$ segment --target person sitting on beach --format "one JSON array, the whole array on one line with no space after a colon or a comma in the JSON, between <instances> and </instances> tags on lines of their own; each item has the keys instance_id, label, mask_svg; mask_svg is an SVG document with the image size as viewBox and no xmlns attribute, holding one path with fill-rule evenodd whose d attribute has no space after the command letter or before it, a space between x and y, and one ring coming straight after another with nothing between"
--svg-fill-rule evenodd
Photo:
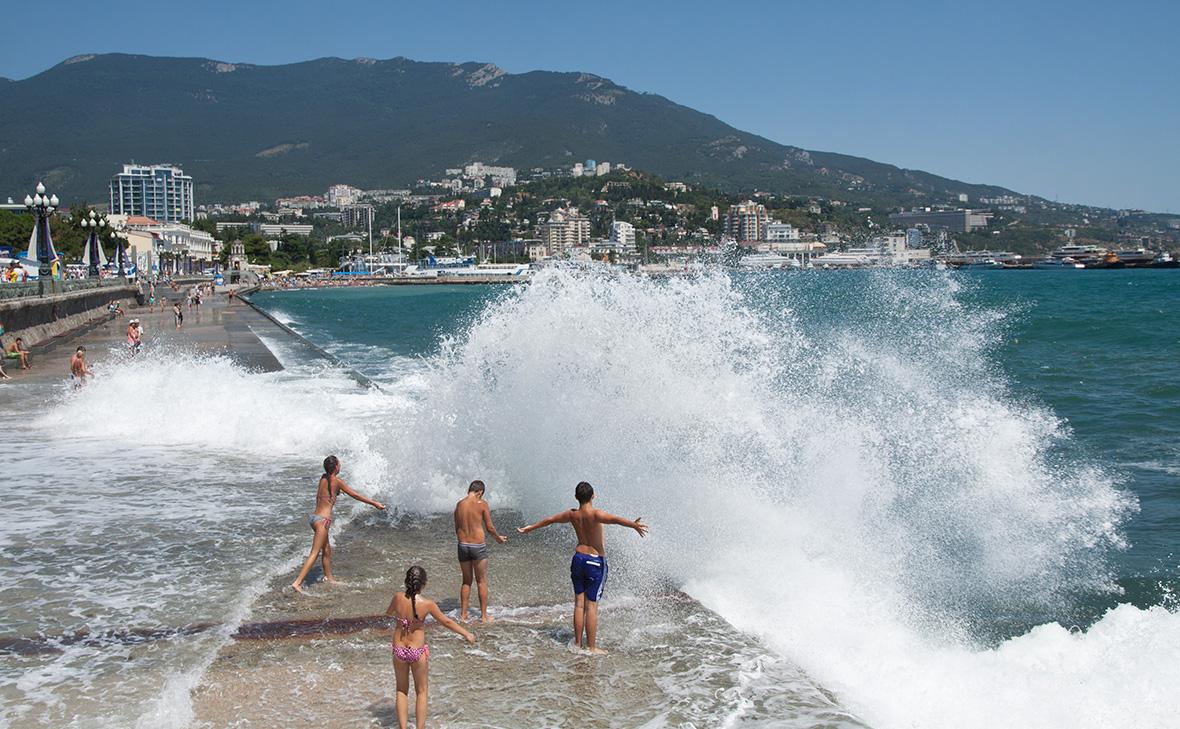
<instances>
[{"instance_id":1,"label":"person sitting on beach","mask_svg":"<svg viewBox=\"0 0 1180 729\"><path fill-rule=\"evenodd\" d=\"M93 373L88 367L85 360L85 355L86 351L84 346L79 346L70 360L70 366L71 380L76 388L85 384L85 380L86 376L93 377Z\"/></svg>"},{"instance_id":2,"label":"person sitting on beach","mask_svg":"<svg viewBox=\"0 0 1180 729\"><path fill-rule=\"evenodd\" d=\"M454 522L458 545L458 559L462 574L460 594L459 619L462 623L467 621L471 587L473 576L478 585L478 596L482 622L489 622L487 567L488 552L485 540L485 528L499 544L503 544L508 540L496 531L491 519L489 506L484 499L485 485L481 480L473 480L469 486L467 496L458 502L454 510Z\"/></svg>"},{"instance_id":3,"label":"person sitting on beach","mask_svg":"<svg viewBox=\"0 0 1180 729\"><path fill-rule=\"evenodd\" d=\"M16 337L5 350L5 357L8 359L15 359L19 360L21 368L26 370L30 368L29 356L30 352L25 346L21 337Z\"/></svg>"},{"instance_id":4,"label":"person sitting on beach","mask_svg":"<svg viewBox=\"0 0 1180 729\"><path fill-rule=\"evenodd\" d=\"M428 615L450 630L460 635L471 645L475 645L475 636L443 613L434 601L421 594L427 583L427 573L421 566L412 566L406 573L404 590L394 595L384 615L394 618L396 623L391 647L396 684L396 711L400 729L406 729L408 721L408 701L409 681L412 673L416 695L415 708L415 721L418 729L425 728L428 699L429 648L425 640L425 619Z\"/></svg>"},{"instance_id":5,"label":"person sitting on beach","mask_svg":"<svg viewBox=\"0 0 1180 729\"><path fill-rule=\"evenodd\" d=\"M518 532L522 534L557 523L571 523L579 540L571 564L571 576L575 597L575 606L573 619L575 644L595 654L605 654L596 644L598 602L609 574L604 545L603 524L609 524L625 526L633 529L643 538L649 528L638 518L632 521L595 509L593 505L594 491L590 483L582 482L576 485L575 496L579 507L558 513L526 527L518 528ZM583 642L583 627L585 631L585 642Z\"/></svg>"},{"instance_id":6,"label":"person sitting on beach","mask_svg":"<svg viewBox=\"0 0 1180 729\"><path fill-rule=\"evenodd\" d=\"M333 508L338 494L342 492L355 499L382 511L386 508L383 504L360 495L354 491L338 476L341 466L339 459L334 455L326 457L323 463L324 473L320 478L317 488L315 511L309 516L308 523L313 530L313 542L311 550L297 577L291 586L297 592L303 593L303 583L318 557L322 557L322 564L324 580L329 583L337 583L331 572L331 563L332 549L329 538L329 531L332 521Z\"/></svg>"}]
</instances>

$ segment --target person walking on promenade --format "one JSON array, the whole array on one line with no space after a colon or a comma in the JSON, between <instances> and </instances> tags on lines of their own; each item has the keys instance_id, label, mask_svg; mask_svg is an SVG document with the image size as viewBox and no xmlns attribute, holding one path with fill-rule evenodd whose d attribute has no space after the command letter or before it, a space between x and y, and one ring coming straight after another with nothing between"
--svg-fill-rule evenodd
<instances>
[{"instance_id":1,"label":"person walking on promenade","mask_svg":"<svg viewBox=\"0 0 1180 729\"><path fill-rule=\"evenodd\" d=\"M610 524L631 527L642 537L646 535L648 528L639 517L632 521L608 513L593 507L594 490L588 482L580 482L574 491L579 507L561 512L518 530L521 535L557 523L571 523L579 540L571 564L571 576L575 597L575 606L573 619L575 644L594 654L606 654L596 645L598 601L602 594L608 574L604 543L603 524ZM583 628L586 632L583 643Z\"/></svg>"},{"instance_id":2,"label":"person walking on promenade","mask_svg":"<svg viewBox=\"0 0 1180 729\"><path fill-rule=\"evenodd\" d=\"M141 332L139 326L139 322L137 318L133 318L129 320L127 332L127 347L132 355L137 354L142 345L141 336Z\"/></svg>"},{"instance_id":3,"label":"person walking on promenade","mask_svg":"<svg viewBox=\"0 0 1180 729\"><path fill-rule=\"evenodd\" d=\"M93 373L88 367L85 360L85 355L86 351L84 346L79 346L70 360L70 366L71 380L75 388L85 385L85 377L93 377Z\"/></svg>"},{"instance_id":4,"label":"person walking on promenade","mask_svg":"<svg viewBox=\"0 0 1180 729\"><path fill-rule=\"evenodd\" d=\"M320 478L317 487L315 511L309 516L308 523L313 531L313 543L310 552L297 577L290 586L297 592L303 593L303 583L317 558L321 557L324 579L328 583L337 583L333 575L331 562L332 550L329 538L329 531L332 521L333 510L338 494L342 492L355 499L382 511L386 508L384 504L365 497L355 492L338 476L341 466L339 459L333 455L326 457L323 463L324 473Z\"/></svg>"},{"instance_id":5,"label":"person walking on promenade","mask_svg":"<svg viewBox=\"0 0 1180 729\"><path fill-rule=\"evenodd\" d=\"M471 586L473 579L478 583L478 596L482 623L491 622L488 613L488 591L487 568L488 552L486 544L485 529L498 543L503 544L508 540L496 531L491 519L489 506L484 499L485 485L481 480L473 480L469 486L467 496L458 502L454 510L454 522L458 545L458 559L462 574L462 584L460 590L459 618L462 623L467 621Z\"/></svg>"},{"instance_id":6,"label":"person walking on promenade","mask_svg":"<svg viewBox=\"0 0 1180 729\"><path fill-rule=\"evenodd\" d=\"M384 615L395 619L395 628L391 647L396 685L396 711L400 729L406 729L408 722L408 696L410 676L414 679L415 699L415 721L417 729L424 729L427 715L429 674L429 648L425 639L425 617L431 617L448 629L460 635L471 645L475 644L475 636L443 613L434 601L421 594L427 583L427 573L421 566L412 566L406 573L404 590L394 595Z\"/></svg>"}]
</instances>

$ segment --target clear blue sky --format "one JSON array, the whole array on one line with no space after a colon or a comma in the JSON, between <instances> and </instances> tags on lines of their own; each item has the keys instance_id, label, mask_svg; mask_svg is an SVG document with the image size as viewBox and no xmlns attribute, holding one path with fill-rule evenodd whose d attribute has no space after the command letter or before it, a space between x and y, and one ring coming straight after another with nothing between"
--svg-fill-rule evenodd
<instances>
[{"instance_id":1,"label":"clear blue sky","mask_svg":"<svg viewBox=\"0 0 1180 729\"><path fill-rule=\"evenodd\" d=\"M326 56L493 62L512 73L536 69L592 71L638 91L655 92L782 143L852 154L974 182L994 183L1064 201L1180 212L1180 3L1173 0L1106 2L1075 1L907 2L826 0L766 2L530 2L412 2L357 0L349 2L147 2L112 0L99 4L60 0L36 11L49 20L41 32L20 32L12 24L0 49L0 76L28 78L74 54L102 52L209 57L224 61L275 64ZM23 28L24 10L6 16Z\"/></svg>"}]
</instances>

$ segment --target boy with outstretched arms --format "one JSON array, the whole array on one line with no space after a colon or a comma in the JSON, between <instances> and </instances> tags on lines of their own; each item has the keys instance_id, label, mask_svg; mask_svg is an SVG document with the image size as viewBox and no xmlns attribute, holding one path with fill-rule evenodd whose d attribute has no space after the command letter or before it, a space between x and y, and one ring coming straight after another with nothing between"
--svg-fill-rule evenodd
<instances>
[{"instance_id":1,"label":"boy with outstretched arms","mask_svg":"<svg viewBox=\"0 0 1180 729\"><path fill-rule=\"evenodd\" d=\"M596 645L598 599L601 597L608 573L604 543L603 524L612 524L633 528L642 538L649 528L638 518L632 521L608 513L593 507L594 489L588 482L580 482L575 489L575 497L579 504L578 508L561 512L517 531L522 534L557 523L571 523L579 540L571 564L571 575L575 596L574 620L574 644L596 654L605 654ZM583 627L585 631L585 642L583 642Z\"/></svg>"},{"instance_id":2,"label":"boy with outstretched arms","mask_svg":"<svg viewBox=\"0 0 1180 729\"><path fill-rule=\"evenodd\" d=\"M460 591L459 617L461 622L467 622L471 585L473 578L478 584L478 595L482 623L490 622L487 610L488 605L487 552L485 529L499 543L503 544L508 540L496 531L491 519L489 506L484 499L485 485L481 480L471 481L466 497L458 502L454 511L455 530L458 542L458 559L462 574L462 585Z\"/></svg>"}]
</instances>

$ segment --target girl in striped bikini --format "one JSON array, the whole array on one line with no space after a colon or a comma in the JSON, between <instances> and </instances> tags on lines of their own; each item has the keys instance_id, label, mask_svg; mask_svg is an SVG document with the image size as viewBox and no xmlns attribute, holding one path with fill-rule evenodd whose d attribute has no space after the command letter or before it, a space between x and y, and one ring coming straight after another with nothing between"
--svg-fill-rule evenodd
<instances>
[{"instance_id":1,"label":"girl in striped bikini","mask_svg":"<svg viewBox=\"0 0 1180 729\"><path fill-rule=\"evenodd\" d=\"M312 568L317 558L322 558L323 576L326 583L337 583L332 573L332 548L329 536L329 529L332 523L333 508L340 492L380 510L386 509L383 504L363 496L352 490L338 475L341 469L340 460L333 454L323 460L324 474L320 477L317 487L316 504L314 512L308 517L308 525L313 531L313 544L309 555L306 559L297 577L291 586L296 592L302 593L304 581Z\"/></svg>"},{"instance_id":2,"label":"girl in striped bikini","mask_svg":"<svg viewBox=\"0 0 1180 729\"><path fill-rule=\"evenodd\" d=\"M429 648L425 640L425 619L428 615L450 630L462 636L471 645L475 645L475 636L441 612L434 601L420 594L426 583L426 572L421 566L413 566L407 571L405 579L405 590L394 595L385 614L394 618L396 623L392 645L393 663L396 681L396 710L400 729L406 729L408 720L408 699L409 681L412 673L416 695L415 721L418 729L425 728L427 706Z\"/></svg>"}]
</instances>

